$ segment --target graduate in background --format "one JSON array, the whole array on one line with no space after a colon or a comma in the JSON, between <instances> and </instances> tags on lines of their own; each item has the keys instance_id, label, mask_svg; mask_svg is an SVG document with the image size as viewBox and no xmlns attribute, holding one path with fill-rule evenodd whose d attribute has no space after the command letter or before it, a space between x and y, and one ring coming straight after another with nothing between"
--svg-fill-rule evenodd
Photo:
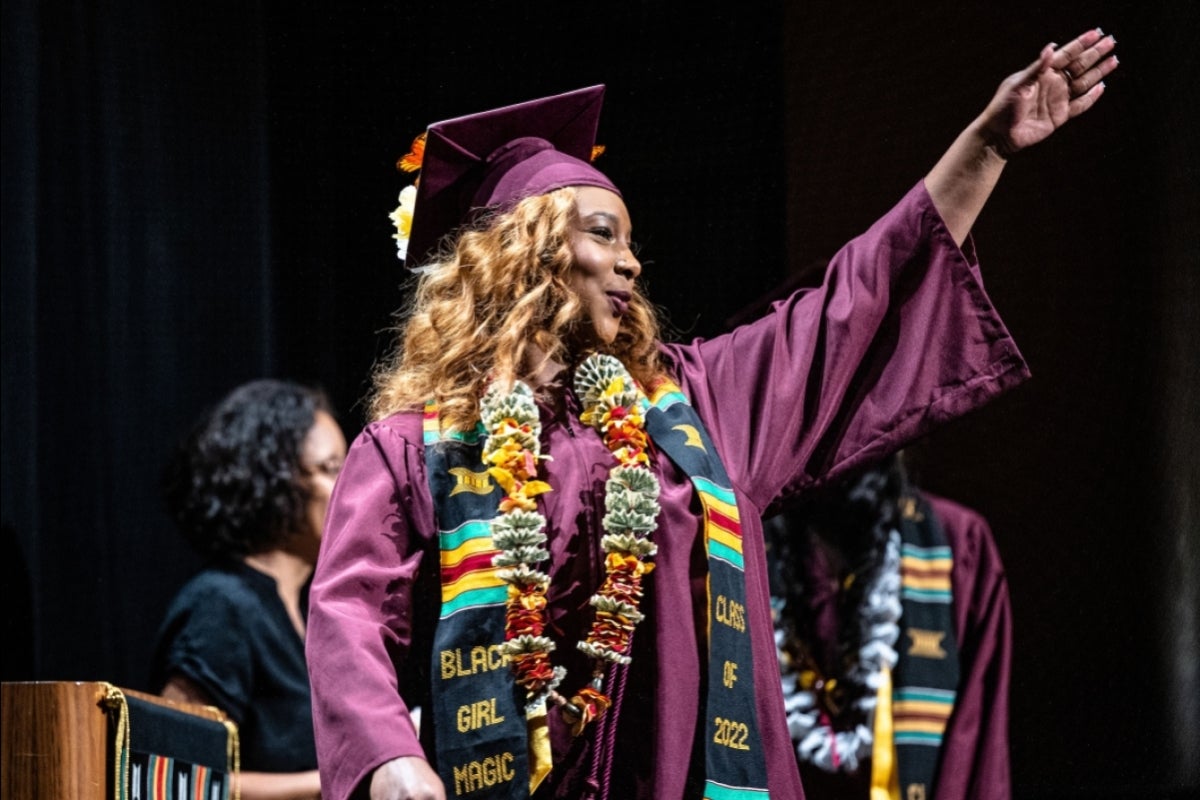
<instances>
[{"instance_id":1,"label":"graduate in background","mask_svg":"<svg viewBox=\"0 0 1200 800\"><path fill-rule=\"evenodd\" d=\"M908 479L900 453L807 497L802 503L766 521L773 613L788 725L806 793L823 798L866 800L882 769L894 762L900 797L911 800L1006 800L1010 797L1008 706L1011 646L1011 609L1003 565L986 519L972 509L916 488Z\"/></svg>"}]
</instances>

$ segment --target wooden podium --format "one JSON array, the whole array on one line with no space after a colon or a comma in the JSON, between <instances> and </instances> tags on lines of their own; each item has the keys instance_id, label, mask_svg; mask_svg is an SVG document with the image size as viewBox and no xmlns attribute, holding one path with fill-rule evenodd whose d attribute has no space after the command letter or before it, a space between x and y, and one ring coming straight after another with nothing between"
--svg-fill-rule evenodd
<instances>
[{"instance_id":1,"label":"wooden podium","mask_svg":"<svg viewBox=\"0 0 1200 800\"><path fill-rule=\"evenodd\" d=\"M239 765L237 728L223 713L212 707L180 703L102 682L4 682L0 688L0 800L183 800L228 800L237 794L233 787Z\"/></svg>"}]
</instances>

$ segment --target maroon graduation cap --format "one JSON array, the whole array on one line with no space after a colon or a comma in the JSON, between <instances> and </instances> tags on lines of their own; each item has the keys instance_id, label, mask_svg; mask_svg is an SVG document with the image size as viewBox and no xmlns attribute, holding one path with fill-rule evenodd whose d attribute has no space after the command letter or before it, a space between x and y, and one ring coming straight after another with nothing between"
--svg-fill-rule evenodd
<instances>
[{"instance_id":1,"label":"maroon graduation cap","mask_svg":"<svg viewBox=\"0 0 1200 800\"><path fill-rule=\"evenodd\" d=\"M480 209L507 209L520 200L568 186L598 186L620 194L612 182L590 164L605 87L598 85L431 124L426 132L406 260L408 267L419 265L436 248L442 237L458 228Z\"/></svg>"}]
</instances>

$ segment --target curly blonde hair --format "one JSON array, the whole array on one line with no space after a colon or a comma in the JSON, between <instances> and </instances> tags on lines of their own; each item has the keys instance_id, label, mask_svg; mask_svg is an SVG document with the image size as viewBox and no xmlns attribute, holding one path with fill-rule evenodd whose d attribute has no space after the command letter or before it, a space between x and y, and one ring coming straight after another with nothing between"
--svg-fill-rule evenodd
<instances>
[{"instance_id":1,"label":"curly blonde hair","mask_svg":"<svg viewBox=\"0 0 1200 800\"><path fill-rule=\"evenodd\" d=\"M431 266L422 270L407 309L402 310L394 352L376 369L369 407L371 419L379 419L398 411L418 409L430 399L437 399L443 427L470 430L479 420L478 401L489 383L531 379L546 362L531 363L538 350L547 359L572 366L587 354L574 345L586 321L582 302L570 285L573 257L569 245L569 231L577 219L574 190L569 187L522 200L511 211L486 218L465 230ZM614 341L601 350L619 358L642 385L651 388L667 376L659 357L659 322L655 310L638 287Z\"/></svg>"}]
</instances>

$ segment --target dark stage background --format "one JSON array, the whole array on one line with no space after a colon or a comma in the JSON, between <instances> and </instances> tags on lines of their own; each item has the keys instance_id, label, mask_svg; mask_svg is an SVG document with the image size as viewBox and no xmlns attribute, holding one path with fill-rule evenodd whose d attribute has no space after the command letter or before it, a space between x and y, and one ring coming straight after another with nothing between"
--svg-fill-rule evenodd
<instances>
[{"instance_id":1,"label":"dark stage background","mask_svg":"<svg viewBox=\"0 0 1200 800\"><path fill-rule=\"evenodd\" d=\"M649 1L600 6L464 3L428 10L401 3L217 4L3 0L3 679L104 680L144 689L151 637L171 595L198 564L164 518L156 478L167 448L203 407L243 380L270 374L321 384L332 394L348 437L359 431L370 365L385 351L402 280L387 216L405 179L391 165L428 122L595 83L607 83L603 167L624 189L643 248L650 290L680 336L706 335L855 236L918 180L1008 73L1031 61L1043 44L1098 24L1117 34L1122 64L1096 110L1012 164L975 230L989 290L1033 368L1035 379L982 411L940 431L912 450L924 486L981 510L991 521L1008 569L1016 623L1012 742L1017 797L1151 797L1200 786L1198 610L1200 288L1195 3L749 3L681 13Z\"/></svg>"}]
</instances>

